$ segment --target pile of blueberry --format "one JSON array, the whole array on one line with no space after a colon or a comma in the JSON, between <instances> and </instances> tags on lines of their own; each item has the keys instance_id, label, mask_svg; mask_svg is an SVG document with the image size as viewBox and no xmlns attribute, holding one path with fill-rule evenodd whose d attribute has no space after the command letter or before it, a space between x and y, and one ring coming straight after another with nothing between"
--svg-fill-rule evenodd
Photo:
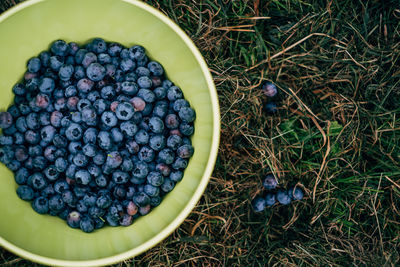
<instances>
[{"instance_id":1,"label":"pile of blueberry","mask_svg":"<svg viewBox=\"0 0 400 267\"><path fill-rule=\"evenodd\" d=\"M261 212L265 210L267 206L270 207L274 205L277 202L283 205L287 205L291 203L291 201L300 200L304 198L304 193L301 188L297 187L290 187L288 190L282 189L275 190L277 186L277 181L273 174L267 174L263 182L263 187L268 191L263 197L259 196L252 200L252 205L255 212Z\"/></svg>"},{"instance_id":2,"label":"pile of blueberry","mask_svg":"<svg viewBox=\"0 0 400 267\"><path fill-rule=\"evenodd\" d=\"M188 161L194 152L190 138L194 131L195 112L184 98L182 91L165 77L164 69L159 63L148 58L143 47L137 45L127 48L117 43L108 43L97 37L85 46L58 40L51 44L50 51L43 51L40 55L29 60L23 82L16 84L12 89L15 95L14 102L6 112L0 112L0 126L3 130L0 139L0 161L13 171L18 186L17 193L22 200L30 201L35 212L61 217L71 227L90 232L107 224L111 226L129 226L136 217L148 214L152 208L160 204L163 196L172 190L177 182L181 180Z\"/></svg>"}]
</instances>

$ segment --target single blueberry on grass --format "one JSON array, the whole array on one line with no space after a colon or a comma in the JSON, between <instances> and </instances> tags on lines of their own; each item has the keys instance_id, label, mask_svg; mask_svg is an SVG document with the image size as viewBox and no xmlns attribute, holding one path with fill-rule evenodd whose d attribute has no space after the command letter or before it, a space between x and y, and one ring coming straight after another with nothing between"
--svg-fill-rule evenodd
<instances>
[{"instance_id":1,"label":"single blueberry on grass","mask_svg":"<svg viewBox=\"0 0 400 267\"><path fill-rule=\"evenodd\" d=\"M270 102L266 104L264 108L267 113L269 114L273 114L277 112L277 106L274 102Z\"/></svg>"},{"instance_id":2,"label":"single blueberry on grass","mask_svg":"<svg viewBox=\"0 0 400 267\"><path fill-rule=\"evenodd\" d=\"M254 211L257 212L261 212L265 210L266 206L266 200L264 198L260 197L256 197L252 202L252 206Z\"/></svg>"},{"instance_id":3,"label":"single blueberry on grass","mask_svg":"<svg viewBox=\"0 0 400 267\"><path fill-rule=\"evenodd\" d=\"M290 196L292 200L302 200L304 196L304 193L302 189L298 187L290 187L288 190Z\"/></svg>"},{"instance_id":4,"label":"single blueberry on grass","mask_svg":"<svg viewBox=\"0 0 400 267\"><path fill-rule=\"evenodd\" d=\"M267 206L272 206L274 205L276 201L275 194L271 193L267 193L265 197L265 201Z\"/></svg>"},{"instance_id":5,"label":"single blueberry on grass","mask_svg":"<svg viewBox=\"0 0 400 267\"><path fill-rule=\"evenodd\" d=\"M290 195L289 195L287 190L278 190L276 194L276 199L279 203L283 205L287 205L290 204L291 200Z\"/></svg>"},{"instance_id":6,"label":"single blueberry on grass","mask_svg":"<svg viewBox=\"0 0 400 267\"><path fill-rule=\"evenodd\" d=\"M261 89L264 95L266 95L268 97L274 97L277 93L277 88L274 84L270 82L266 82L262 87L262 89Z\"/></svg>"},{"instance_id":7,"label":"single blueberry on grass","mask_svg":"<svg viewBox=\"0 0 400 267\"><path fill-rule=\"evenodd\" d=\"M270 174L266 175L266 176L263 181L263 185L265 189L270 190L275 189L277 185L277 181L274 176L273 174Z\"/></svg>"}]
</instances>

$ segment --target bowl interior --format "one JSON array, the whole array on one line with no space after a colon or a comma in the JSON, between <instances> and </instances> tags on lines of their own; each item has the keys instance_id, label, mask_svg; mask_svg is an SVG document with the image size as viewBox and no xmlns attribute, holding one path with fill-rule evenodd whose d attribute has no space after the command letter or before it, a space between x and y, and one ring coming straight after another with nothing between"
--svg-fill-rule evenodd
<instances>
[{"instance_id":1,"label":"bowl interior","mask_svg":"<svg viewBox=\"0 0 400 267\"><path fill-rule=\"evenodd\" d=\"M29 203L19 199L15 192L17 186L10 171L2 163L0 167L0 244L25 257L48 264L71 265L78 261L90 261L82 265L108 264L137 254L154 245L177 227L196 203L205 187L215 160L213 151L219 138L215 134L214 116L218 113L215 91L201 58L193 50L181 33L168 23L171 23L155 10L135 1L113 0L33 0L23 4L0 19L0 110L6 109L12 102L12 86L21 79L28 59L46 49L51 42L58 39L83 43L94 37L101 37L109 41L117 41L127 46L139 44L146 48L151 58L161 62L166 70L169 79L181 87L186 98L196 110L195 133L192 139L195 151L183 179L172 192L167 195L160 206L153 210L150 214L139 219L130 227L107 227L89 234L68 227L64 221L56 217L39 215L33 211Z\"/></svg>"}]
</instances>

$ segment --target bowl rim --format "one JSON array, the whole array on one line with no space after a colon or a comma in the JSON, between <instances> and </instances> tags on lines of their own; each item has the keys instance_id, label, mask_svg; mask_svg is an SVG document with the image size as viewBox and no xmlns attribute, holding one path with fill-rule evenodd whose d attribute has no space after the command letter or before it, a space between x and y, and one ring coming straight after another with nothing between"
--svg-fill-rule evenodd
<instances>
[{"instance_id":1,"label":"bowl rim","mask_svg":"<svg viewBox=\"0 0 400 267\"><path fill-rule=\"evenodd\" d=\"M203 74L206 80L210 95L213 112L213 125L212 142L208 161L205 170L198 186L195 192L184 208L172 222L154 237L137 247L122 253L107 257L93 260L76 261L62 260L38 255L18 247L0 236L0 246L21 257L38 263L55 266L101 266L114 264L138 255L155 246L167 237L180 226L196 205L200 198L203 194L210 179L217 157L220 138L220 112L217 91L210 72L206 63L200 52L188 35L171 19L155 8L145 3L138 0L119 0L138 7L154 15L168 26L173 29L189 48L194 55L201 68ZM17 12L38 3L50 0L29 0L20 3L0 14L0 23Z\"/></svg>"}]
</instances>

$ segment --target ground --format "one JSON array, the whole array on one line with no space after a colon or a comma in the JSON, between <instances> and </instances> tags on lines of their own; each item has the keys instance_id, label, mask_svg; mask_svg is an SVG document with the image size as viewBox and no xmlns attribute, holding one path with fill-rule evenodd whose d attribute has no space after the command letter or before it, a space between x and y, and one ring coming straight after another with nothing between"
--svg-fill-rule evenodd
<instances>
[{"instance_id":1,"label":"ground","mask_svg":"<svg viewBox=\"0 0 400 267\"><path fill-rule=\"evenodd\" d=\"M152 0L146 2L160 10L180 25L200 49L208 64L218 90L222 119L221 140L218 159L207 190L192 213L176 231L159 245L136 258L114 266L148 265L201 266L309 266L394 266L400 264L400 117L400 5L398 0L367 0L363 1L331 0L268 0L203 0ZM305 200L288 206L276 206L256 215L250 207L250 200L262 192L262 177L272 171L278 178L281 186L297 184L307 192ZM270 116L263 111L265 101L259 89L264 81L273 81L280 90L278 115ZM23 265L27 262L1 249L0 265ZM0 0L0 13L20 1Z\"/></svg>"}]
</instances>

